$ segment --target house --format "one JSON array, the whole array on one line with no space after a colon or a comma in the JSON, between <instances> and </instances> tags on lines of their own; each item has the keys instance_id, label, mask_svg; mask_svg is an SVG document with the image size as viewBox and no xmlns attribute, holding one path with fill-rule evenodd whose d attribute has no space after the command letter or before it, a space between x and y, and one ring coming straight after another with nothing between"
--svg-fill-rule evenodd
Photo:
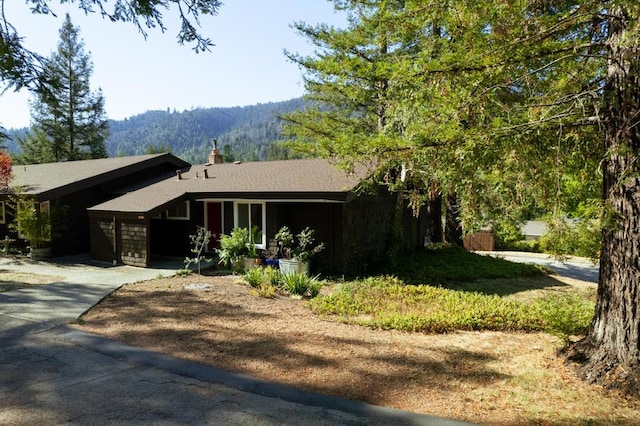
<instances>
[{"instance_id":1,"label":"house","mask_svg":"<svg viewBox=\"0 0 640 426\"><path fill-rule=\"evenodd\" d=\"M206 165L191 165L170 154L163 154L16 167L14 185L39 204L58 202L70 207L66 231L53 243L55 255L88 252L94 260L147 267L157 258L190 256L190 235L195 234L198 226L204 226L214 234L209 249L215 249L220 234L228 234L236 227L257 227L262 235L257 248L269 249L277 231L285 224L296 234L306 227L315 228L317 240L324 243L326 248L313 262L312 268L318 271L340 273L368 273L385 262L397 198L382 188L375 193L361 193L358 189L362 175L344 173L325 159L309 159L223 164L215 148ZM405 214L405 246L421 247L427 230L423 215L417 220L407 208Z\"/></svg>"},{"instance_id":2,"label":"house","mask_svg":"<svg viewBox=\"0 0 640 426\"><path fill-rule=\"evenodd\" d=\"M15 165L12 171L14 178L11 184L11 192L33 200L40 210L47 210L58 203L67 207L64 219L64 229L57 233L52 244L53 254L58 255L85 253L89 251L90 244L88 207L92 206L121 195L125 188L129 188L133 182L146 183L157 181L177 169L185 167L189 164L170 154L149 155L30 165ZM13 219L9 205L10 194L0 194L0 238L12 234L9 225Z\"/></svg>"},{"instance_id":3,"label":"house","mask_svg":"<svg viewBox=\"0 0 640 426\"><path fill-rule=\"evenodd\" d=\"M214 236L210 243L210 249L215 248L220 234L228 234L236 227L259 228L261 239L255 243L259 249L267 249L279 228L286 224L295 234L308 226L316 230L317 240L323 242L326 248L311 265L317 270L339 272L365 272L384 261L395 205L395 197L383 191L373 194L355 194L361 177L340 171L327 160L311 159L221 164L215 148L207 164L190 166L178 171L166 179L141 187L121 196L93 206L88 209L91 233L91 256L98 260L142 266L148 266L155 257L188 255L190 249L188 236L195 233L198 226L205 226ZM426 232L426 225L406 211L408 243L419 247Z\"/></svg>"}]
</instances>

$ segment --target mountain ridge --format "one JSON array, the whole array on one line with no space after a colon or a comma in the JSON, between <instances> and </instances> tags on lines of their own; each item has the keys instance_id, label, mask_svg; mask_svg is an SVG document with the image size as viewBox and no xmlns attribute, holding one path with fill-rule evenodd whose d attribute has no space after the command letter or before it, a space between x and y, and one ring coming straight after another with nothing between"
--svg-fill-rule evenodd
<instances>
[{"instance_id":1,"label":"mountain ridge","mask_svg":"<svg viewBox=\"0 0 640 426\"><path fill-rule=\"evenodd\" d=\"M262 161L270 159L288 157L285 151L276 148L276 142L283 139L282 132L282 121L277 118L277 114L291 112L304 106L303 98L295 98L291 100L244 106L224 107L196 108L179 112L175 110L152 110L120 120L109 120L110 134L105 144L109 157L135 155L139 155L152 152L164 152L169 150L175 155L193 164L205 162L213 146L213 139L217 139L219 149L232 156L234 160L251 161ZM7 133L12 139L3 143L10 154L17 154L20 150L16 137L23 137L29 128L7 129Z\"/></svg>"}]
</instances>

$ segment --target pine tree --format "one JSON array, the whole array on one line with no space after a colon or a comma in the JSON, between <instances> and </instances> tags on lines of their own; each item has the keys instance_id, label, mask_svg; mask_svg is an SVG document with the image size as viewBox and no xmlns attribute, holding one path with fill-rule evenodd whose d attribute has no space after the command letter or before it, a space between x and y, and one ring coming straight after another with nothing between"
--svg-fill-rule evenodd
<instances>
[{"instance_id":1,"label":"pine tree","mask_svg":"<svg viewBox=\"0 0 640 426\"><path fill-rule=\"evenodd\" d=\"M100 90L92 92L90 86L90 79L93 69L89 54L84 52L84 44L79 37L79 29L73 26L68 13L59 34L60 38L57 49L44 65L48 83L43 88L36 91L36 97L31 101L32 123L32 132L20 143L31 162L37 162L75 160L107 157L105 142L109 131L104 109L104 98Z\"/></svg>"}]
</instances>

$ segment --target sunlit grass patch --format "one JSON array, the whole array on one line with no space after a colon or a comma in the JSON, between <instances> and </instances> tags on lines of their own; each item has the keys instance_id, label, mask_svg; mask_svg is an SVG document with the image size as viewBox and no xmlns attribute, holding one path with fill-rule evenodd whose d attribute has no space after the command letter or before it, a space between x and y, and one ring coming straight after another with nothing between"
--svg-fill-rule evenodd
<instances>
[{"instance_id":1,"label":"sunlit grass patch","mask_svg":"<svg viewBox=\"0 0 640 426\"><path fill-rule=\"evenodd\" d=\"M396 277L376 277L336 285L332 294L318 297L309 303L315 313L335 316L342 321L378 328L431 333L445 333L459 330L530 331L543 331L564 336L585 333L593 313L593 302L579 296L570 294L559 294L547 295L528 303L512 300L493 294L455 290L426 285L407 285Z\"/></svg>"}]
</instances>

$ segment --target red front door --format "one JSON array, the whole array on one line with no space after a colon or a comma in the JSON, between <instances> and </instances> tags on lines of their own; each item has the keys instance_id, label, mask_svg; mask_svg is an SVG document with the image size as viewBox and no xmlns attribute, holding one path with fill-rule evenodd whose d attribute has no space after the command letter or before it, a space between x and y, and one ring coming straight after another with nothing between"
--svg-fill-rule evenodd
<instances>
[{"instance_id":1,"label":"red front door","mask_svg":"<svg viewBox=\"0 0 640 426\"><path fill-rule=\"evenodd\" d=\"M209 243L209 251L219 247L219 239L223 229L222 224L223 215L222 214L222 206L223 206L221 202L206 202L206 218L207 222L206 225L207 229L211 232L212 236Z\"/></svg>"}]
</instances>

